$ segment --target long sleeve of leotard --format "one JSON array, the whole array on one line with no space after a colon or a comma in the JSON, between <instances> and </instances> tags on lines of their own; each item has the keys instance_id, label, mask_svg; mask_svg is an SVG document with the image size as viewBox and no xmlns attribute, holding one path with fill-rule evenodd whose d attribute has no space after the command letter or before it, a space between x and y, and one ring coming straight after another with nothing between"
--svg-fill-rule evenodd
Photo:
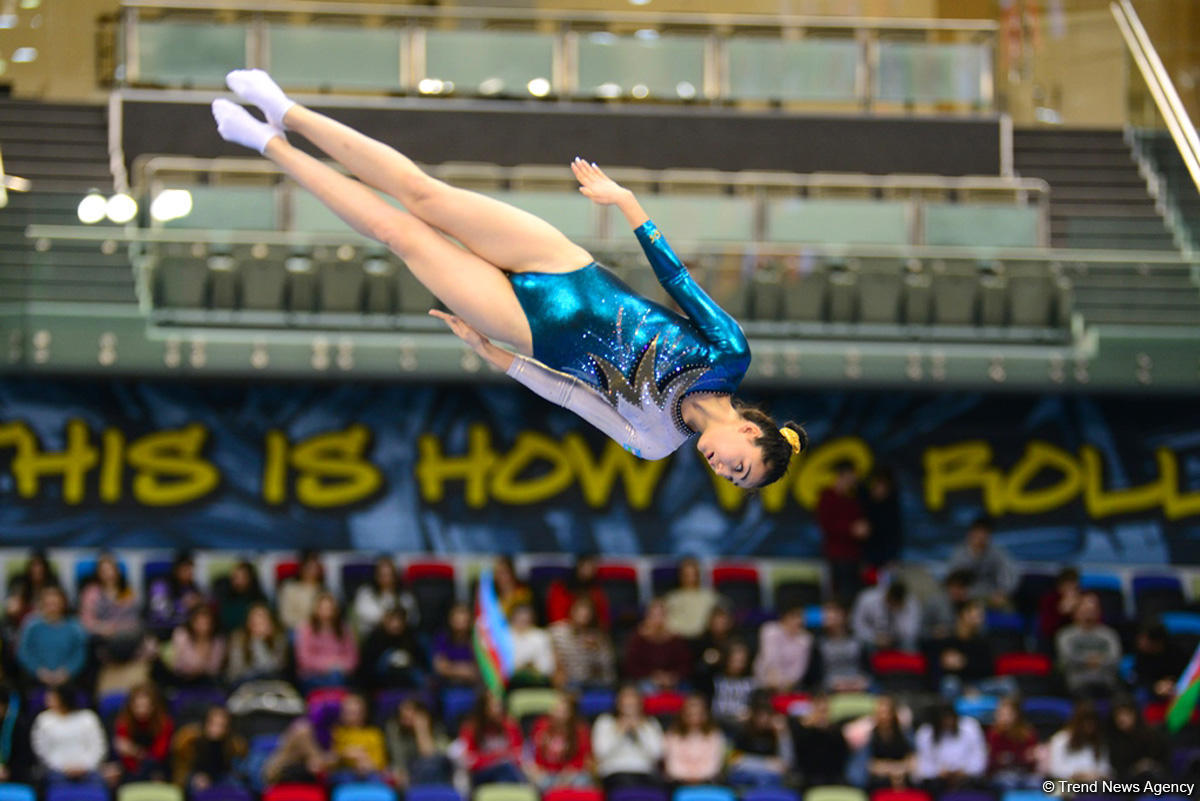
<instances>
[{"instance_id":1,"label":"long sleeve of leotard","mask_svg":"<svg viewBox=\"0 0 1200 801\"><path fill-rule=\"evenodd\" d=\"M693 279L685 266L652 221L648 220L635 230L635 234L647 257L660 283L672 298L712 344L729 353L749 354L749 347L743 331L735 319L721 308Z\"/></svg>"}]
</instances>

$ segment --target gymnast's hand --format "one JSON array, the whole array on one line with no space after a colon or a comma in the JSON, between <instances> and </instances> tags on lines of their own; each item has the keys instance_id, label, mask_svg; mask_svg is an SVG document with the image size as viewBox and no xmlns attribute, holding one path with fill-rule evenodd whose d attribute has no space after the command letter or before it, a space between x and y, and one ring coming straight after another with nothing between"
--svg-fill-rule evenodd
<instances>
[{"instance_id":1,"label":"gymnast's hand","mask_svg":"<svg viewBox=\"0 0 1200 801\"><path fill-rule=\"evenodd\" d=\"M436 309L431 309L428 314L445 322L452 332L457 336L482 358L500 370L507 370L514 358L510 352L496 345L474 328L456 316Z\"/></svg>"},{"instance_id":2,"label":"gymnast's hand","mask_svg":"<svg viewBox=\"0 0 1200 801\"><path fill-rule=\"evenodd\" d=\"M577 157L571 164L573 173L581 185L580 189L581 193L598 204L605 205L619 204L623 201L632 197L632 192L622 187L610 178L599 168L594 164Z\"/></svg>"}]
</instances>

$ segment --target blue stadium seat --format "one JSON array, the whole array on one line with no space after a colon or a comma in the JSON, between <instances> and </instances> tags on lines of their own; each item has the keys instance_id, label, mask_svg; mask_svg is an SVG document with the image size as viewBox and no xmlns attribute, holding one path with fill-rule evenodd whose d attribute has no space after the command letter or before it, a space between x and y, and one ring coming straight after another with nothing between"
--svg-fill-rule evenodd
<instances>
[{"instance_id":1,"label":"blue stadium seat","mask_svg":"<svg viewBox=\"0 0 1200 801\"><path fill-rule=\"evenodd\" d=\"M113 721L128 697L128 693L123 691L119 691L106 694L100 697L97 704L97 711L102 720L106 723L110 723Z\"/></svg>"},{"instance_id":2,"label":"blue stadium seat","mask_svg":"<svg viewBox=\"0 0 1200 801\"><path fill-rule=\"evenodd\" d=\"M939 797L937 801L996 801L997 797L997 793L987 790L975 790L966 789L962 790L955 790L946 792Z\"/></svg>"},{"instance_id":3,"label":"blue stadium seat","mask_svg":"<svg viewBox=\"0 0 1200 801\"><path fill-rule=\"evenodd\" d=\"M1073 702L1064 698L1035 696L1025 699L1022 705L1022 710L1026 717L1037 732L1040 740L1044 740L1061 728L1069 718L1073 709Z\"/></svg>"},{"instance_id":4,"label":"blue stadium seat","mask_svg":"<svg viewBox=\"0 0 1200 801\"><path fill-rule=\"evenodd\" d=\"M44 795L45 801L109 801L109 792L103 784L95 783L63 783L48 785Z\"/></svg>"},{"instance_id":5,"label":"blue stadium seat","mask_svg":"<svg viewBox=\"0 0 1200 801\"><path fill-rule=\"evenodd\" d=\"M742 801L800 801L799 797L794 791L779 787L764 787L747 790L742 793Z\"/></svg>"},{"instance_id":6,"label":"blue stadium seat","mask_svg":"<svg viewBox=\"0 0 1200 801\"><path fill-rule=\"evenodd\" d=\"M453 687L443 690L441 699L442 705L443 719L449 730L456 730L458 725L475 703L477 696L476 690L472 688L464 688Z\"/></svg>"},{"instance_id":7,"label":"blue stadium seat","mask_svg":"<svg viewBox=\"0 0 1200 801\"><path fill-rule=\"evenodd\" d=\"M1169 634L1177 634L1200 635L1200 613L1186 612L1169 612L1162 615L1162 621Z\"/></svg>"},{"instance_id":8,"label":"blue stadium seat","mask_svg":"<svg viewBox=\"0 0 1200 801\"><path fill-rule=\"evenodd\" d=\"M396 801L397 797L394 789L385 784L378 782L355 782L342 784L334 788L331 797L331 801Z\"/></svg>"},{"instance_id":9,"label":"blue stadium seat","mask_svg":"<svg viewBox=\"0 0 1200 801\"><path fill-rule=\"evenodd\" d=\"M190 797L191 801L254 801L254 796L249 790L233 784L226 784L207 788L203 790L192 790Z\"/></svg>"},{"instance_id":10,"label":"blue stadium seat","mask_svg":"<svg viewBox=\"0 0 1200 801\"><path fill-rule=\"evenodd\" d=\"M1178 577L1171 575L1143 575L1132 578L1132 588L1135 610L1139 619L1145 619L1167 612L1183 608L1187 602L1182 583Z\"/></svg>"},{"instance_id":11,"label":"blue stadium seat","mask_svg":"<svg viewBox=\"0 0 1200 801\"><path fill-rule=\"evenodd\" d=\"M591 689L583 691L579 698L579 711L581 715L591 718L613 711L615 704L615 692L607 689Z\"/></svg>"},{"instance_id":12,"label":"blue stadium seat","mask_svg":"<svg viewBox=\"0 0 1200 801\"><path fill-rule=\"evenodd\" d=\"M965 696L958 698L955 704L957 712L960 716L971 717L986 725L991 724L999 699L994 696Z\"/></svg>"},{"instance_id":13,"label":"blue stadium seat","mask_svg":"<svg viewBox=\"0 0 1200 801\"><path fill-rule=\"evenodd\" d=\"M1008 790L1001 796L1001 801L1048 801L1048 799L1061 799L1061 796L1055 795L1049 795L1039 790Z\"/></svg>"},{"instance_id":14,"label":"blue stadium seat","mask_svg":"<svg viewBox=\"0 0 1200 801\"><path fill-rule=\"evenodd\" d=\"M11 783L0 784L0 801L36 801L36 793L33 787L25 784Z\"/></svg>"},{"instance_id":15,"label":"blue stadium seat","mask_svg":"<svg viewBox=\"0 0 1200 801\"><path fill-rule=\"evenodd\" d=\"M169 574L173 564L171 560L163 560L149 560L143 564L142 573L143 591L148 593L150 585L158 579L166 577Z\"/></svg>"},{"instance_id":16,"label":"blue stadium seat","mask_svg":"<svg viewBox=\"0 0 1200 801\"><path fill-rule=\"evenodd\" d=\"M653 593L655 597L662 595L678 587L678 567L674 564L668 565L657 565L651 568L651 581Z\"/></svg>"},{"instance_id":17,"label":"blue stadium seat","mask_svg":"<svg viewBox=\"0 0 1200 801\"><path fill-rule=\"evenodd\" d=\"M405 795L405 801L463 801L462 797L455 788L449 785L417 785L407 788Z\"/></svg>"},{"instance_id":18,"label":"blue stadium seat","mask_svg":"<svg viewBox=\"0 0 1200 801\"><path fill-rule=\"evenodd\" d=\"M93 578L95 574L98 559L92 558L81 558L75 562L74 569L75 580L77 588L82 586L84 582ZM117 560L118 569L121 575L127 577L128 573L127 568L123 560Z\"/></svg>"},{"instance_id":19,"label":"blue stadium seat","mask_svg":"<svg viewBox=\"0 0 1200 801\"><path fill-rule=\"evenodd\" d=\"M736 795L730 788L711 785L701 785L697 786L682 787L675 791L672 801L737 801Z\"/></svg>"},{"instance_id":20,"label":"blue stadium seat","mask_svg":"<svg viewBox=\"0 0 1200 801\"><path fill-rule=\"evenodd\" d=\"M819 630L824 626L824 619L823 606L819 604L806 606L805 611L805 626L810 629Z\"/></svg>"},{"instance_id":21,"label":"blue stadium seat","mask_svg":"<svg viewBox=\"0 0 1200 801\"><path fill-rule=\"evenodd\" d=\"M341 580L342 596L348 603L352 602L356 592L361 586L370 582L374 574L374 562L362 561L352 561L344 563L341 567Z\"/></svg>"}]
</instances>

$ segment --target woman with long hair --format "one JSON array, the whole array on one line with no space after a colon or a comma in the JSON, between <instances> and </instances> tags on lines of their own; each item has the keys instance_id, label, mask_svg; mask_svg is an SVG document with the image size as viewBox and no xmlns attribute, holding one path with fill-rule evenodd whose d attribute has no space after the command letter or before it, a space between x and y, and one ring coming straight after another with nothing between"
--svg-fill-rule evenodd
<instances>
[{"instance_id":1,"label":"woman with long hair","mask_svg":"<svg viewBox=\"0 0 1200 801\"><path fill-rule=\"evenodd\" d=\"M132 589L114 557L107 552L99 556L93 576L86 582L79 599L79 622L93 639L100 661L104 663L127 663L136 658L141 650L144 635L139 606Z\"/></svg>"},{"instance_id":2,"label":"woman with long hair","mask_svg":"<svg viewBox=\"0 0 1200 801\"><path fill-rule=\"evenodd\" d=\"M589 729L579 713L577 698L569 694L559 694L547 715L534 722L530 736L533 758L529 771L531 780L543 792L558 787L572 787L591 786L592 755Z\"/></svg>"},{"instance_id":3,"label":"woman with long hair","mask_svg":"<svg viewBox=\"0 0 1200 801\"><path fill-rule=\"evenodd\" d=\"M216 615L208 605L202 605L194 608L189 615L186 623L176 628L171 637L171 649L170 670L176 680L185 683L197 683L202 684L215 683L219 680L224 664L226 649L225 638L217 631Z\"/></svg>"},{"instance_id":4,"label":"woman with long hair","mask_svg":"<svg viewBox=\"0 0 1200 801\"><path fill-rule=\"evenodd\" d=\"M356 628L360 634L365 635L377 626L387 612L399 608L403 610L409 623L415 625L418 618L418 609L414 596L404 588L400 573L394 561L389 556L379 556L375 562L370 580L359 587L354 596L352 610Z\"/></svg>"},{"instance_id":5,"label":"woman with long hair","mask_svg":"<svg viewBox=\"0 0 1200 801\"><path fill-rule=\"evenodd\" d=\"M174 724L157 689L152 684L142 684L132 689L114 723L114 749L122 764L124 781L166 781L169 776L169 761L171 740L174 732Z\"/></svg>"},{"instance_id":6,"label":"woman with long hair","mask_svg":"<svg viewBox=\"0 0 1200 801\"><path fill-rule=\"evenodd\" d=\"M707 699L703 696L694 693L686 698L678 718L665 735L663 769L668 781L680 785L710 784L716 781L722 774L726 755L726 739L711 717Z\"/></svg>"},{"instance_id":7,"label":"woman with long hair","mask_svg":"<svg viewBox=\"0 0 1200 801\"><path fill-rule=\"evenodd\" d=\"M473 786L491 783L525 782L526 778L522 769L523 740L520 729L505 713L503 702L491 692L485 692L477 701L472 711L460 730L459 739L462 744L463 761Z\"/></svg>"},{"instance_id":8,"label":"woman with long hair","mask_svg":"<svg viewBox=\"0 0 1200 801\"><path fill-rule=\"evenodd\" d=\"M915 740L916 760L915 777L931 791L940 794L948 790L981 784L987 767L987 750L985 737L979 722L968 716L960 716L952 703L944 702L936 707L930 721L918 729Z\"/></svg>"},{"instance_id":9,"label":"woman with long hair","mask_svg":"<svg viewBox=\"0 0 1200 801\"><path fill-rule=\"evenodd\" d=\"M359 650L351 627L346 624L340 607L335 597L329 592L323 592L317 598L310 617L298 627L295 638L295 653L297 678L306 689L322 686L345 684L358 666Z\"/></svg>"},{"instance_id":10,"label":"woman with long hair","mask_svg":"<svg viewBox=\"0 0 1200 801\"><path fill-rule=\"evenodd\" d=\"M873 716L873 727L867 747L868 757L868 785L871 789L886 788L899 789L909 785L914 766L914 752L912 744L901 725L895 699L890 696L880 696L877 700Z\"/></svg>"},{"instance_id":11,"label":"woman with long hair","mask_svg":"<svg viewBox=\"0 0 1200 801\"><path fill-rule=\"evenodd\" d=\"M247 613L244 626L234 631L230 638L226 677L231 684L239 684L250 681L280 679L288 668L288 638L275 619L268 605L263 601L251 606Z\"/></svg>"},{"instance_id":12,"label":"woman with long hair","mask_svg":"<svg viewBox=\"0 0 1200 801\"><path fill-rule=\"evenodd\" d=\"M592 747L596 762L596 771L607 793L622 787L655 785L660 781L658 764L662 756L664 735L659 722L644 713L643 695L635 683L626 683L617 690L614 713L601 715L595 722L592 732Z\"/></svg>"},{"instance_id":13,"label":"woman with long hair","mask_svg":"<svg viewBox=\"0 0 1200 801\"><path fill-rule=\"evenodd\" d=\"M1036 772L1038 739L1036 730L1026 719L1022 710L1019 697L1010 696L1000 700L996 707L992 725L987 734L989 780L995 785L1009 789L1034 789L1039 782Z\"/></svg>"},{"instance_id":14,"label":"woman with long hair","mask_svg":"<svg viewBox=\"0 0 1200 801\"><path fill-rule=\"evenodd\" d=\"M616 661L612 642L607 633L597 624L594 606L588 596L580 596L571 604L569 617L550 626L550 635L558 668L557 683L574 690L598 686L611 686L616 678Z\"/></svg>"},{"instance_id":15,"label":"woman with long hair","mask_svg":"<svg viewBox=\"0 0 1200 801\"><path fill-rule=\"evenodd\" d=\"M1075 782L1088 782L1108 777L1111 771L1105 733L1093 704L1085 699L1077 702L1073 711L1064 728L1050 738L1046 756L1046 774L1050 778Z\"/></svg>"},{"instance_id":16,"label":"woman with long hair","mask_svg":"<svg viewBox=\"0 0 1200 801\"><path fill-rule=\"evenodd\" d=\"M639 295L546 221L483 195L450 186L423 173L407 156L290 100L264 71L239 69L227 75L227 84L242 99L261 107L269 122L259 122L243 108L222 98L212 104L221 137L265 154L357 231L385 243L453 314L432 311L483 358L544 398L572 410L639 457L663 459L698 433L697 448L717 474L746 489L778 480L808 440L803 428L791 422L781 428L766 414L732 398L750 363L750 349L739 325L696 284L633 195L593 165L577 158L571 165L584 195L601 205L615 205L633 229L660 282L684 313L680 315ZM397 210L373 192L287 143L285 129L303 135L367 183L397 198L407 211ZM511 344L513 351L496 346L492 338Z\"/></svg>"},{"instance_id":17,"label":"woman with long hair","mask_svg":"<svg viewBox=\"0 0 1200 801\"><path fill-rule=\"evenodd\" d=\"M253 606L266 600L255 565L244 559L235 564L229 575L217 580L214 586L214 595L221 631L232 632L242 627L250 610Z\"/></svg>"}]
</instances>

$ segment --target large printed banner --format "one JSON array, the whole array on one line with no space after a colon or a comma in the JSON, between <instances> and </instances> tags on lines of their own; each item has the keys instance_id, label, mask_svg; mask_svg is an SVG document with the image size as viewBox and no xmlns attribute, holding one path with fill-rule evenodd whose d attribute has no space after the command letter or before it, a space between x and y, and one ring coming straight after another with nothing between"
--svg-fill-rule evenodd
<instances>
[{"instance_id":1,"label":"large printed banner","mask_svg":"<svg viewBox=\"0 0 1200 801\"><path fill-rule=\"evenodd\" d=\"M877 464L892 465L899 479L908 557L940 558L960 539L967 521L983 511L998 519L999 540L1021 558L1058 561L1200 562L1200 419L1194 399L941 393L808 392L761 397L776 414L807 423L814 447L780 483L751 496L712 476L692 446L659 463L640 461L572 416L515 386L297 383L212 383L11 379L0 382L0 546L50 545L253 549L311 547L444 552L599 551L610 554L720 554L809 557L820 553L813 508L836 463L849 460L865 471Z\"/></svg>"}]
</instances>

